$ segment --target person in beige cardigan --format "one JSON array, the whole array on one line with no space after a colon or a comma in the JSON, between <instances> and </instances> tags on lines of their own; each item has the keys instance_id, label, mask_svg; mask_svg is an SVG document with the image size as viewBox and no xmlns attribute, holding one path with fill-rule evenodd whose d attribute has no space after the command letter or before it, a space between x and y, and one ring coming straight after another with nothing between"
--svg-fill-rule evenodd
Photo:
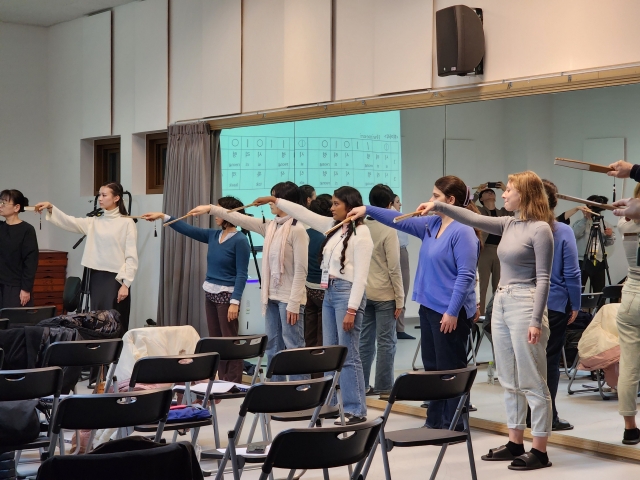
<instances>
[{"instance_id":1,"label":"person in beige cardigan","mask_svg":"<svg viewBox=\"0 0 640 480\"><path fill-rule=\"evenodd\" d=\"M365 225L369 228L374 245L366 287L366 301L360 341L360 351L367 394L380 394L381 399L387 399L394 382L394 361L397 340L396 333L396 322L404 306L404 293L400 260L400 249L398 236L395 230L368 216L365 220ZM369 205L388 209L392 207L394 198L392 192L387 186L379 184L372 188L369 195ZM374 387L370 385L370 374L374 356L376 357L375 381Z\"/></svg>"}]
</instances>

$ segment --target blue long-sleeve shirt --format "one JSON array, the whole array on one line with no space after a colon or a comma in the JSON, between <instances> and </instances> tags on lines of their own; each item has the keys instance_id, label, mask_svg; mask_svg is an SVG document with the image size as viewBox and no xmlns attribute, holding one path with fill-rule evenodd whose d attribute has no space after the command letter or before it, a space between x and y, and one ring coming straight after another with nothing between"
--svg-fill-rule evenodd
<instances>
[{"instance_id":1,"label":"blue long-sleeve shirt","mask_svg":"<svg viewBox=\"0 0 640 480\"><path fill-rule=\"evenodd\" d=\"M581 274L578 259L578 251L573 231L571 227L563 223L555 222L553 231L554 247L554 252L550 282L550 288L547 305L548 309L560 312L565 312L567 307L567 303L570 302L571 310L579 310L581 303Z\"/></svg>"},{"instance_id":2,"label":"blue long-sleeve shirt","mask_svg":"<svg viewBox=\"0 0 640 480\"><path fill-rule=\"evenodd\" d=\"M197 241L208 244L206 281L213 284L234 287L231 299L240 301L248 278L248 266L250 258L250 248L246 236L239 232L220 244L219 240L222 230L207 229L192 226L183 221L178 221L169 226L176 231Z\"/></svg>"},{"instance_id":3,"label":"blue long-sleeve shirt","mask_svg":"<svg viewBox=\"0 0 640 480\"><path fill-rule=\"evenodd\" d=\"M422 240L419 256L412 299L430 309L457 317L463 306L468 317L472 317L476 310L475 281L480 244L475 232L472 228L455 221L450 224L439 238L435 238L441 226L441 218L437 216L412 217L395 224L392 219L401 214L393 210L367 206L367 214L383 224L417 237Z\"/></svg>"}]
</instances>

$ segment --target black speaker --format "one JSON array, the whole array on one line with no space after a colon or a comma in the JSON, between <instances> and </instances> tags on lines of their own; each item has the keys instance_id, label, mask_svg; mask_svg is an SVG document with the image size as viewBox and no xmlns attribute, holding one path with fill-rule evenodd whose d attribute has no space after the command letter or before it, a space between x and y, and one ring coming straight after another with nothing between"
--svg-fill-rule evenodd
<instances>
[{"instance_id":1,"label":"black speaker","mask_svg":"<svg viewBox=\"0 0 640 480\"><path fill-rule=\"evenodd\" d=\"M455 5L436 12L436 32L438 76L458 75L463 76L469 73L483 74L484 38L482 15L482 10L478 8L472 9L464 5Z\"/></svg>"}]
</instances>

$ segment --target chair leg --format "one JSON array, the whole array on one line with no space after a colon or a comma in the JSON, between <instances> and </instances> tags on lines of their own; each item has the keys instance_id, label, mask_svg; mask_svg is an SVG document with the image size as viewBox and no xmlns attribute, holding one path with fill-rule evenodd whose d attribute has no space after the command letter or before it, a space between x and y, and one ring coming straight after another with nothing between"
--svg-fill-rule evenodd
<instances>
[{"instance_id":1,"label":"chair leg","mask_svg":"<svg viewBox=\"0 0 640 480\"><path fill-rule=\"evenodd\" d=\"M258 421L262 421L261 415L263 414L255 414L252 423L249 433L247 441L247 443L251 443L253 439Z\"/></svg>"},{"instance_id":2,"label":"chair leg","mask_svg":"<svg viewBox=\"0 0 640 480\"><path fill-rule=\"evenodd\" d=\"M341 423L342 426L345 426L344 405L341 390L338 388L336 391L337 396L340 415ZM352 465L348 465L349 476L351 477L353 474L353 470ZM343 435L343 438L347 438L347 436L346 431Z\"/></svg>"},{"instance_id":3,"label":"chair leg","mask_svg":"<svg viewBox=\"0 0 640 480\"><path fill-rule=\"evenodd\" d=\"M326 480L330 480L329 473L327 468L324 468L323 471L323 479Z\"/></svg>"},{"instance_id":4,"label":"chair leg","mask_svg":"<svg viewBox=\"0 0 640 480\"><path fill-rule=\"evenodd\" d=\"M240 475L237 454L236 456L235 444L231 438L230 440L229 449L230 453L230 457L232 469L234 480L240 480Z\"/></svg>"},{"instance_id":5,"label":"chair leg","mask_svg":"<svg viewBox=\"0 0 640 480\"><path fill-rule=\"evenodd\" d=\"M210 409L212 414L214 435L215 447L216 449L220 448L220 442L219 429L217 413L215 405L215 401L213 398L210 402Z\"/></svg>"},{"instance_id":6,"label":"chair leg","mask_svg":"<svg viewBox=\"0 0 640 480\"><path fill-rule=\"evenodd\" d=\"M380 441L380 436L377 437L375 441L369 454L366 459L366 461L363 468L361 473L363 480L365 480L367 476L370 467L373 459L375 455L378 445Z\"/></svg>"},{"instance_id":7,"label":"chair leg","mask_svg":"<svg viewBox=\"0 0 640 480\"><path fill-rule=\"evenodd\" d=\"M197 427L197 428L192 429L192 438L191 443L194 448L196 447L196 443L197 441L200 428L201 427Z\"/></svg>"},{"instance_id":8,"label":"chair leg","mask_svg":"<svg viewBox=\"0 0 640 480\"><path fill-rule=\"evenodd\" d=\"M474 457L471 435L468 418L468 414L463 417L464 427L468 434L467 441L467 447L471 472L472 480L477 480L477 475Z\"/></svg>"},{"instance_id":9,"label":"chair leg","mask_svg":"<svg viewBox=\"0 0 640 480\"><path fill-rule=\"evenodd\" d=\"M381 452L385 474L385 480L391 480L391 475L387 449L386 446L386 440L382 429L379 434L379 440Z\"/></svg>"},{"instance_id":10,"label":"chair leg","mask_svg":"<svg viewBox=\"0 0 640 480\"><path fill-rule=\"evenodd\" d=\"M412 369L415 371L419 370L415 365L418 355L420 351L421 345L421 339L419 339L417 346L412 362Z\"/></svg>"},{"instance_id":11,"label":"chair leg","mask_svg":"<svg viewBox=\"0 0 640 480\"><path fill-rule=\"evenodd\" d=\"M449 444L444 444L441 448L435 465L431 475L430 480L435 480L436 477L440 466L442 462L444 455L446 452L448 445Z\"/></svg>"}]
</instances>

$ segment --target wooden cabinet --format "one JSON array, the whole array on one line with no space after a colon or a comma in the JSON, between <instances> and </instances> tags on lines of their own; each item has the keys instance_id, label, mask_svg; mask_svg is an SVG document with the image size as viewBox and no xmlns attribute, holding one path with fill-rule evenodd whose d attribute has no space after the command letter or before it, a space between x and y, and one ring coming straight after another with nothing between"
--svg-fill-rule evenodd
<instances>
[{"instance_id":1,"label":"wooden cabinet","mask_svg":"<svg viewBox=\"0 0 640 480\"><path fill-rule=\"evenodd\" d=\"M32 295L34 306L56 305L57 314L63 314L63 298L64 286L66 278L67 256L67 252L50 250L39 250L39 256L38 267L36 273Z\"/></svg>"}]
</instances>

